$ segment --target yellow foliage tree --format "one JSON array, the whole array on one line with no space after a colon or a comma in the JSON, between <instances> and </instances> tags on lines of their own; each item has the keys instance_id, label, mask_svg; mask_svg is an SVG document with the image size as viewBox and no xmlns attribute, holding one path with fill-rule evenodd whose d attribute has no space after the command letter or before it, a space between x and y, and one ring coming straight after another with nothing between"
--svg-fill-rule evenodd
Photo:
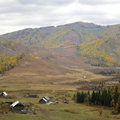
<instances>
[{"instance_id":1,"label":"yellow foliage tree","mask_svg":"<svg viewBox=\"0 0 120 120\"><path fill-rule=\"evenodd\" d=\"M0 73L4 73L6 71L11 69L17 65L17 60L18 62L17 56L9 56L2 54L0 54Z\"/></svg>"}]
</instances>

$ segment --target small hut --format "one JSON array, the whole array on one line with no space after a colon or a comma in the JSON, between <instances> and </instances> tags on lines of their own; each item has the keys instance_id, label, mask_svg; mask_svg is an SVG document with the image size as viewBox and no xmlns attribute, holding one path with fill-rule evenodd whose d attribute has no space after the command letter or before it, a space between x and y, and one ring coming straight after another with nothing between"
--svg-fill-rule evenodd
<instances>
[{"instance_id":1,"label":"small hut","mask_svg":"<svg viewBox=\"0 0 120 120\"><path fill-rule=\"evenodd\" d=\"M1 94L0 92L0 97L8 97L8 94L6 92L2 92Z\"/></svg>"},{"instance_id":2,"label":"small hut","mask_svg":"<svg viewBox=\"0 0 120 120\"><path fill-rule=\"evenodd\" d=\"M46 103L50 102L50 98L47 96L45 96L41 99L40 99L39 103L44 104L48 104Z\"/></svg>"},{"instance_id":3,"label":"small hut","mask_svg":"<svg viewBox=\"0 0 120 120\"><path fill-rule=\"evenodd\" d=\"M25 105L21 103L18 101L14 102L10 105L10 106L12 110L18 112L16 111L21 111L25 109Z\"/></svg>"}]
</instances>

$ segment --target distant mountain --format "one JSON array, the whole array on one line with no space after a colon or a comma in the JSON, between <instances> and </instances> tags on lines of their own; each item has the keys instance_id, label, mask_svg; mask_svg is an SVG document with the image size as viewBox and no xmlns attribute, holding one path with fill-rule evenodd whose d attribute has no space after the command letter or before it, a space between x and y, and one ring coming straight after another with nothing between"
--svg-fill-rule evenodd
<instances>
[{"instance_id":1,"label":"distant mountain","mask_svg":"<svg viewBox=\"0 0 120 120\"><path fill-rule=\"evenodd\" d=\"M88 63L95 66L120 66L120 25L102 26L91 23L75 22L77 23L73 23L59 26L55 27L53 26L41 28L33 29L30 28L14 32L6 34L0 36L0 41L11 41L17 43L15 44L20 44L32 48L37 48L56 49L62 49L75 48L77 51L77 55L86 57ZM10 47L6 47L7 50Z\"/></svg>"},{"instance_id":2,"label":"distant mountain","mask_svg":"<svg viewBox=\"0 0 120 120\"><path fill-rule=\"evenodd\" d=\"M97 38L99 33L105 31L106 29L106 27L93 24L94 23L86 23L79 22L71 24L70 24L58 26L56 27L52 27L54 26L49 27L33 29L30 28L14 32L3 35L0 36L0 40L2 41L6 40L10 40L21 43L28 46L35 46L49 48L56 47L54 48L62 47L70 45L76 45L81 43L84 42L92 40L94 38L98 39Z\"/></svg>"}]
</instances>

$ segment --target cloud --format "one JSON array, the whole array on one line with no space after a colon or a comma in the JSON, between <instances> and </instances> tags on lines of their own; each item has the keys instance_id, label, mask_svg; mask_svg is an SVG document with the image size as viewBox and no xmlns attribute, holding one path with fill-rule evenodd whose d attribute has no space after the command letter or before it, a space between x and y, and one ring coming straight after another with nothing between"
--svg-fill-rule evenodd
<instances>
[{"instance_id":1,"label":"cloud","mask_svg":"<svg viewBox=\"0 0 120 120\"><path fill-rule=\"evenodd\" d=\"M72 0L36 0L38 1L32 0L18 0L20 3L25 4L34 4L47 5L61 5L68 4L74 1Z\"/></svg>"},{"instance_id":2,"label":"cloud","mask_svg":"<svg viewBox=\"0 0 120 120\"><path fill-rule=\"evenodd\" d=\"M79 0L77 1L81 4L92 5L102 5L115 4L120 4L120 1L118 0Z\"/></svg>"},{"instance_id":3,"label":"cloud","mask_svg":"<svg viewBox=\"0 0 120 120\"><path fill-rule=\"evenodd\" d=\"M120 4L119 0L10 0L4 1L6 0L0 0L0 34L5 33L16 30L29 27L41 27L45 26L58 25L79 21L92 22L98 24L119 24L120 22L119 23L120 13L119 15L120 8Z\"/></svg>"}]
</instances>

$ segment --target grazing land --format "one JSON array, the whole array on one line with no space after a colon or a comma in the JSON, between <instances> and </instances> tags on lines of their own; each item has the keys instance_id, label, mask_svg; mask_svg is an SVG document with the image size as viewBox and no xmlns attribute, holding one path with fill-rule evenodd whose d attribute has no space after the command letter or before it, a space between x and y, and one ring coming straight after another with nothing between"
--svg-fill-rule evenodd
<instances>
[{"instance_id":1,"label":"grazing land","mask_svg":"<svg viewBox=\"0 0 120 120\"><path fill-rule=\"evenodd\" d=\"M12 91L8 93L14 95L18 96L17 98L13 99L0 99L1 102L6 101L19 100L24 103L32 103L34 108L36 109L36 113L35 114L31 113L25 114L16 113L8 112L8 114L0 114L0 120L22 120L20 119L27 120L62 120L60 119L69 120L106 120L118 120L120 117L120 115L113 115L111 111L112 111L112 109L103 107L90 106L85 104L78 104L73 102L75 101L72 101L72 97L74 93L75 92L71 90L71 92L69 91L64 91L60 90L62 91L54 91L56 92L50 91ZM51 97L53 101L57 99L58 100L61 102L58 104L53 104L49 105L45 104L43 105L38 103L39 99L45 95L49 96ZM40 98L26 98L22 96L28 93L34 94L38 94ZM64 97L69 100L69 103L67 104L62 103L62 100Z\"/></svg>"}]
</instances>

